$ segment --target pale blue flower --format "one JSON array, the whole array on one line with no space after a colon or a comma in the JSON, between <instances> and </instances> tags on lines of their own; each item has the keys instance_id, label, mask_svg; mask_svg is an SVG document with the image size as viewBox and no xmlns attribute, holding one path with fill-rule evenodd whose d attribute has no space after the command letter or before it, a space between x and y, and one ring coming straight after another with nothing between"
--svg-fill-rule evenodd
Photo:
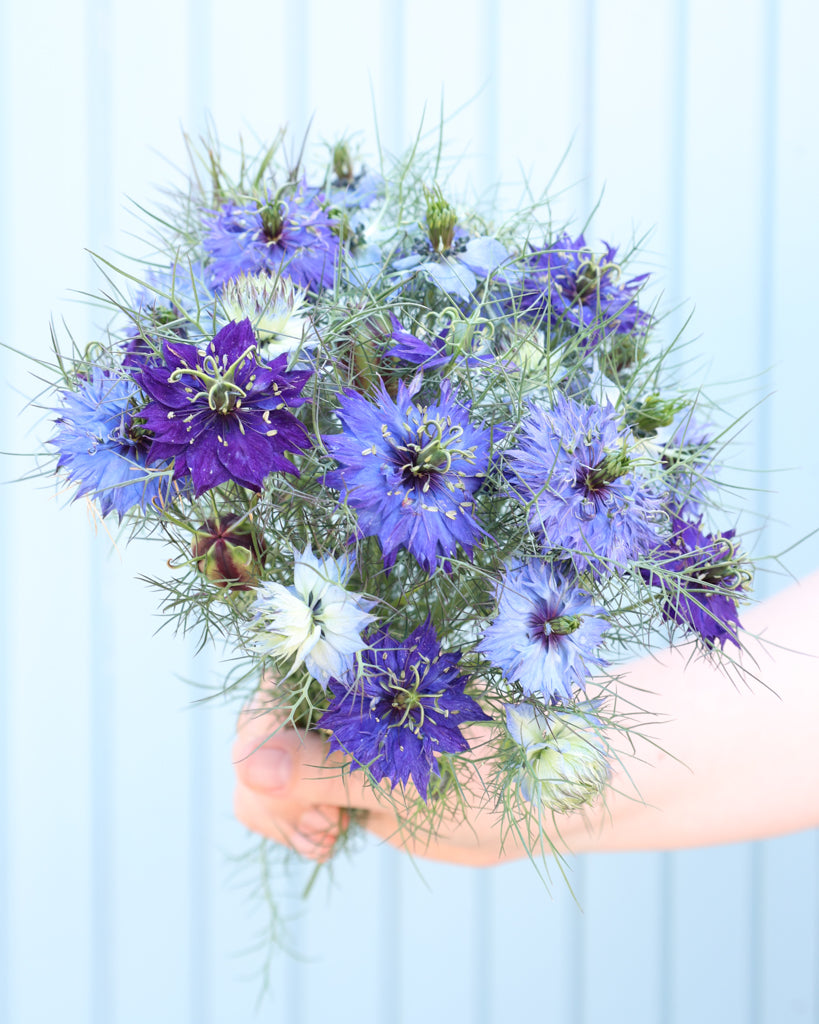
<instances>
[{"instance_id":1,"label":"pale blue flower","mask_svg":"<svg viewBox=\"0 0 819 1024\"><path fill-rule=\"evenodd\" d=\"M457 243L453 249L442 252L434 251L431 247L427 253L416 253L398 260L393 264L395 270L405 279L418 272L442 291L462 301L466 302L475 296L479 279L486 278L509 260L509 253L497 239L483 236L464 242Z\"/></svg>"},{"instance_id":2,"label":"pale blue flower","mask_svg":"<svg viewBox=\"0 0 819 1024\"><path fill-rule=\"evenodd\" d=\"M491 663L502 670L508 683L518 683L526 694L541 694L547 698L572 698L574 686L582 687L592 667L605 664L596 653L608 625L603 608L595 606L589 595L560 576L549 564L538 561L521 562L516 559L506 566L506 571L498 588L498 610L495 618L476 647Z\"/></svg>"}]
</instances>

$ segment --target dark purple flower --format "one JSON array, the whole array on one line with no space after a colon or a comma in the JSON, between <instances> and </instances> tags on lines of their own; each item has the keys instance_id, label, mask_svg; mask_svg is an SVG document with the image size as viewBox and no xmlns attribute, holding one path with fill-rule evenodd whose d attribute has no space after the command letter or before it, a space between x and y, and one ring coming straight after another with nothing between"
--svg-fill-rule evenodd
<instances>
[{"instance_id":1,"label":"dark purple flower","mask_svg":"<svg viewBox=\"0 0 819 1024\"><path fill-rule=\"evenodd\" d=\"M651 552L653 567L640 569L644 580L662 590L664 598L662 610L664 618L693 632L709 650L728 641L739 647L737 600L751 578L737 549L733 530L713 535L702 533L700 519L695 524L672 515L671 535Z\"/></svg>"},{"instance_id":2,"label":"dark purple flower","mask_svg":"<svg viewBox=\"0 0 819 1024\"><path fill-rule=\"evenodd\" d=\"M154 435L150 460L174 459L174 479L190 475L196 496L229 480L259 492L266 476L273 471L299 473L284 452L299 452L310 446L306 429L287 408L299 406L307 400L300 395L310 372L286 372L286 354L265 365L260 364L250 320L229 323L217 333L204 351L189 343L164 342L164 366L149 366L134 376L151 400L143 412L147 427Z\"/></svg>"},{"instance_id":3,"label":"dark purple flower","mask_svg":"<svg viewBox=\"0 0 819 1024\"><path fill-rule=\"evenodd\" d=\"M399 548L406 548L430 574L440 558L453 557L459 544L470 559L474 545L484 532L474 517L474 496L482 483L488 465L490 430L471 424L468 407L459 403L453 391L444 383L438 403L427 406L414 405L407 387L400 381L395 401L379 380L375 405L354 391L346 391L341 395L339 417L345 430L340 434L323 437L328 450L340 467L327 475L327 485L340 489L343 500L357 511L360 535L379 537L386 568L393 566Z\"/></svg>"},{"instance_id":4,"label":"dark purple flower","mask_svg":"<svg viewBox=\"0 0 819 1024\"><path fill-rule=\"evenodd\" d=\"M75 499L89 494L99 502L102 517L114 511L120 520L126 512L135 507L145 510L166 499L171 478L149 471L146 464L150 449L150 441L135 414L134 400L138 394L133 383L94 367L76 391L62 391L56 434L49 442L60 452L57 465L78 488Z\"/></svg>"},{"instance_id":5,"label":"dark purple flower","mask_svg":"<svg viewBox=\"0 0 819 1024\"><path fill-rule=\"evenodd\" d=\"M662 518L660 498L640 479L633 466L630 450L635 440L611 404L586 406L557 392L552 409L532 405L517 438L517 447L507 454L507 468L513 493L528 506L528 525L548 549L561 549L579 572L590 570L598 575L625 570L627 563L655 546L658 540L654 523Z\"/></svg>"},{"instance_id":6,"label":"dark purple flower","mask_svg":"<svg viewBox=\"0 0 819 1024\"><path fill-rule=\"evenodd\" d=\"M449 358L441 346L429 344L411 333L405 330L395 314L390 311L391 329L390 340L394 343L384 352L385 356L397 359L413 365L424 365L428 367L438 366L447 362Z\"/></svg>"},{"instance_id":7,"label":"dark purple flower","mask_svg":"<svg viewBox=\"0 0 819 1024\"><path fill-rule=\"evenodd\" d=\"M530 253L516 268L520 276L511 284L508 305L513 311L539 323L549 321L555 324L567 323L577 329L591 330L591 343L597 343L608 333L644 333L650 325L650 316L638 306L637 297L647 278L647 274L636 276L625 282L620 281L620 269L615 260L617 249L604 243L606 252L598 259L587 245L582 234L574 241L564 233L547 249Z\"/></svg>"},{"instance_id":8,"label":"dark purple flower","mask_svg":"<svg viewBox=\"0 0 819 1024\"><path fill-rule=\"evenodd\" d=\"M318 196L300 184L289 196L272 195L267 204L255 202L242 205L229 203L205 216L206 233L202 243L210 256L208 268L210 285L215 291L237 275L265 272L290 278L295 285L315 291L333 286L340 242Z\"/></svg>"},{"instance_id":9,"label":"dark purple flower","mask_svg":"<svg viewBox=\"0 0 819 1024\"><path fill-rule=\"evenodd\" d=\"M360 671L329 683L330 705L316 725L331 732L330 749L344 752L353 758L352 769L365 768L377 782L387 777L392 785L413 783L423 799L427 798L430 775L440 775L436 755L466 751L470 748L459 729L462 724L491 720L475 701L464 692L468 679L457 672L460 653L442 653L433 626L428 622L418 628L404 641L396 640L385 630L376 630L366 638L368 645L360 654Z\"/></svg>"}]
</instances>

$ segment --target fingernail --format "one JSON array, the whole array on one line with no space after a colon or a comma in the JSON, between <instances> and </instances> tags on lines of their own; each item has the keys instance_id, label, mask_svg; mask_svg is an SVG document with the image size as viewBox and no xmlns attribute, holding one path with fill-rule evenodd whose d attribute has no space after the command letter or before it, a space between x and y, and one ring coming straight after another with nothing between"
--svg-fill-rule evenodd
<instances>
[{"instance_id":1,"label":"fingernail","mask_svg":"<svg viewBox=\"0 0 819 1024\"><path fill-rule=\"evenodd\" d=\"M269 748L263 747L250 755L247 760L244 771L246 783L252 788L265 791L278 791L286 789L292 777L293 767L292 755L287 751L279 748Z\"/></svg>"}]
</instances>

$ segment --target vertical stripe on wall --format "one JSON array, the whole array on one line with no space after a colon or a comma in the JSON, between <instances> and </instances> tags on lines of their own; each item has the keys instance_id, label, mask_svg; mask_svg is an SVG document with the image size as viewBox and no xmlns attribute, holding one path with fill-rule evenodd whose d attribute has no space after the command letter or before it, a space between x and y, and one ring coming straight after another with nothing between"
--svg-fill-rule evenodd
<instances>
[{"instance_id":1,"label":"vertical stripe on wall","mask_svg":"<svg viewBox=\"0 0 819 1024\"><path fill-rule=\"evenodd\" d=\"M11 1020L11 919L9 911L13 864L10 855L10 787L11 779L10 746L11 736L9 684L11 666L9 655L10 627L12 611L11 591L14 584L6 568L8 553L0 548L0 1020ZM12 435L12 410L8 383L12 361L5 349L0 347L0 442L0 449L4 449ZM3 43L0 42L0 140L11 139L11 105L12 85L9 62L3 58ZM0 240L0 308L10 310L14 291L14 266L9 245ZM11 224L10 207L14 184L11 161L4 159L0 161L0 224ZM8 512L12 496L7 485L0 488L0 536L8 538L11 518ZM0 41L10 38L11 20L7 0L0 0ZM14 478L16 473L11 460L0 452L0 479L4 482Z\"/></svg>"},{"instance_id":2,"label":"vertical stripe on wall","mask_svg":"<svg viewBox=\"0 0 819 1024\"><path fill-rule=\"evenodd\" d=\"M113 887L114 846L112 816L113 796L114 679L112 607L116 606L109 589L105 550L98 542L92 546L92 558L88 576L89 598L88 648L94 652L91 661L89 725L90 740L91 872L91 927L90 986L91 1024L109 1024L113 1017L113 975L116 956ZM86 0L86 52L85 59L87 95L86 198L88 238L90 251L99 253L111 242L113 224L111 143L113 124L111 102L113 23L114 12L112 0ZM92 337L97 326L92 312L88 318L88 337ZM93 273L88 284L91 293L99 286L99 276Z\"/></svg>"},{"instance_id":3,"label":"vertical stripe on wall","mask_svg":"<svg viewBox=\"0 0 819 1024\"><path fill-rule=\"evenodd\" d=\"M773 324L773 304L769 269L776 261L774 222L776 187L776 141L777 133L779 20L776 0L765 0L762 12L762 41L759 150L760 182L757 266L760 270L757 284L759 329L757 341L757 365L761 383L758 389L758 403L755 411L756 501L760 525L758 550L766 554L770 553L770 534L766 526L771 514L771 503L768 498L769 474L775 463L771 444L772 418L771 402L765 400L774 353ZM759 843L751 848L749 954L750 1024L765 1024L765 989L768 979L765 962L765 938L768 932L765 910L769 881L763 847ZM764 574L757 580L756 587L761 598L771 591L769 580Z\"/></svg>"},{"instance_id":4,"label":"vertical stripe on wall","mask_svg":"<svg viewBox=\"0 0 819 1024\"><path fill-rule=\"evenodd\" d=\"M210 734L211 716L207 707L201 708L193 705L185 716L190 738L189 755L189 844L188 848L189 926L189 976L188 1011L190 1024L209 1024L213 1021L212 958L214 921L212 908L210 864L215 837L210 828L212 785L211 758L215 755ZM211 0L188 0L187 12L188 32L187 63L188 112L186 129L194 137L201 136L206 130L211 101L212 57ZM201 674L209 667L209 657L195 658L194 641L189 639L190 662L190 678L202 684Z\"/></svg>"},{"instance_id":5,"label":"vertical stripe on wall","mask_svg":"<svg viewBox=\"0 0 819 1024\"><path fill-rule=\"evenodd\" d=\"M375 94L378 129L382 144L388 152L401 153L408 143L405 121L405 109L406 99L404 87L405 72L404 36L405 0L393 0L393 2L381 5L381 89Z\"/></svg>"}]
</instances>

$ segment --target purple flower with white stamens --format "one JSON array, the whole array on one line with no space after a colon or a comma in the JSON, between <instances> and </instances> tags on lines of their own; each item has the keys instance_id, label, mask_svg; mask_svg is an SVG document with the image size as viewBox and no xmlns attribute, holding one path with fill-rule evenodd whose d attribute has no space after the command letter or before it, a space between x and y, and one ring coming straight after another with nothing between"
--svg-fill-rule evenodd
<instances>
[{"instance_id":1,"label":"purple flower with white stamens","mask_svg":"<svg viewBox=\"0 0 819 1024\"><path fill-rule=\"evenodd\" d=\"M387 778L392 785L413 783L423 799L427 799L430 775L439 775L438 754L465 752L470 747L459 728L466 723L491 720L474 699L465 693L468 677L458 673L459 652L442 653L433 626L427 621L403 641L393 638L387 630L376 630L366 638L368 646L359 654L360 669L329 683L330 705L316 725L330 731L330 751L339 750L353 757L352 769L365 768L377 782Z\"/></svg>"},{"instance_id":2,"label":"purple flower with white stamens","mask_svg":"<svg viewBox=\"0 0 819 1024\"><path fill-rule=\"evenodd\" d=\"M620 269L616 261L617 249L604 243L606 251L598 258L587 245L582 234L573 240L566 233L545 250L531 252L516 268L519 272L518 280L512 282L508 302L511 310L539 323L549 320L555 325L568 324L577 329L592 330L591 339L596 344L607 333L644 333L650 325L650 317L638 304L639 293L648 278L647 274L636 276L624 282L620 282Z\"/></svg>"},{"instance_id":3,"label":"purple flower with white stamens","mask_svg":"<svg viewBox=\"0 0 819 1024\"><path fill-rule=\"evenodd\" d=\"M738 554L733 530L711 535L701 530L701 519L695 523L673 516L671 534L651 554L655 568L641 568L642 579L663 591L662 613L666 620L683 627L697 636L706 648L713 649L729 641L739 648L738 632L740 625L736 603L751 579L744 559Z\"/></svg>"},{"instance_id":4,"label":"purple flower with white stamens","mask_svg":"<svg viewBox=\"0 0 819 1024\"><path fill-rule=\"evenodd\" d=\"M333 286L339 250L339 240L318 196L304 187L302 182L292 193L271 195L267 201L242 204L229 203L205 215L206 234L202 242L209 255L209 285L218 291L227 281L240 275L265 272L290 278L296 286L316 291Z\"/></svg>"},{"instance_id":5,"label":"purple flower with white stamens","mask_svg":"<svg viewBox=\"0 0 819 1024\"><path fill-rule=\"evenodd\" d=\"M286 354L261 366L250 320L230 323L219 331L204 351L189 343L164 342L164 366L149 365L134 376L151 400L144 410L145 426L154 434L150 460L174 460L174 479L190 475L196 496L229 480L259 492L266 476L273 471L299 473L287 454L303 451L311 444L306 429L289 409L307 401L301 394L310 372L286 372Z\"/></svg>"}]
</instances>

